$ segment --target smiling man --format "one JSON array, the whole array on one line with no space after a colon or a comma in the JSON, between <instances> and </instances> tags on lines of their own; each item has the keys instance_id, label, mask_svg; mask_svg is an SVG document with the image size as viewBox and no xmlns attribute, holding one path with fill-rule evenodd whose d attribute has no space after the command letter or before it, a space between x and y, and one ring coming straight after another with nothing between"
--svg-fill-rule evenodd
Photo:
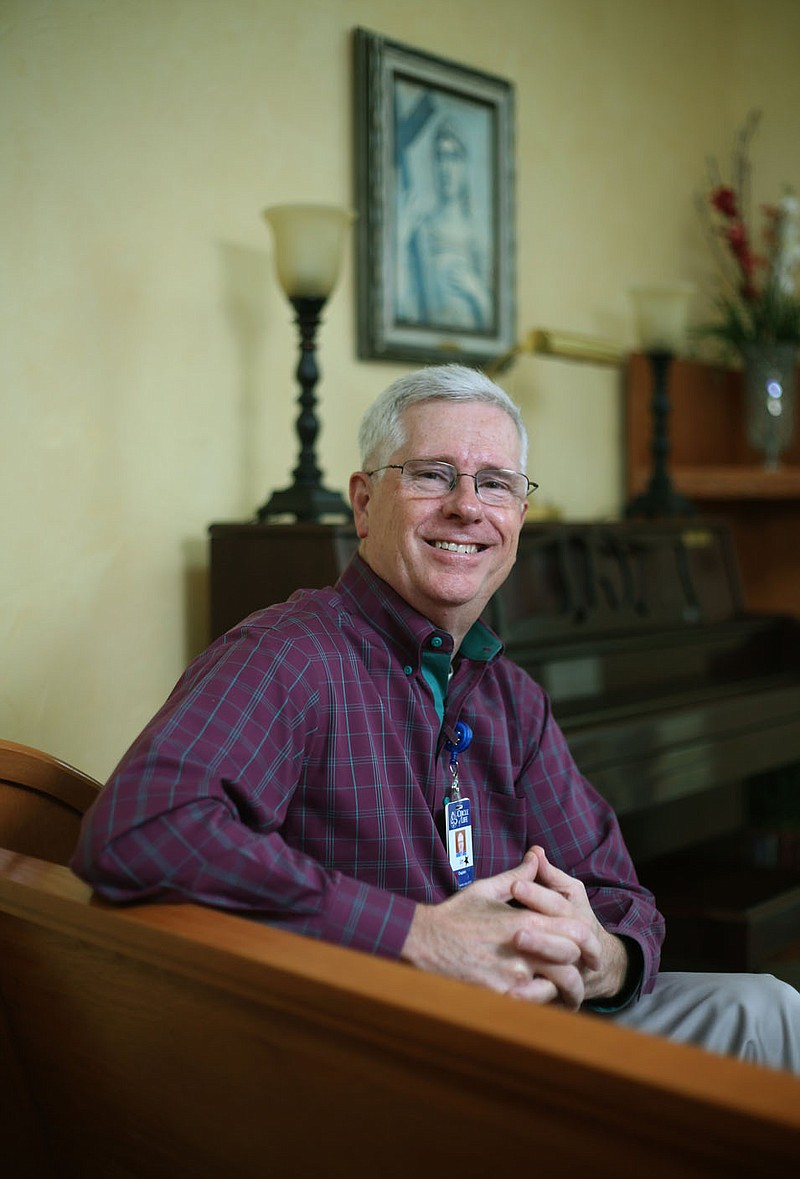
<instances>
[{"instance_id":1,"label":"smiling man","mask_svg":"<svg viewBox=\"0 0 800 1179\"><path fill-rule=\"evenodd\" d=\"M527 510L528 478L518 470L523 464L521 437L514 420L500 406L471 401L449 402L430 400L408 404L401 412L405 438L399 453L388 455L380 444L366 458L376 468L355 473L349 483L362 559L418 612L451 633L456 649L499 585L507 578L516 556L518 537Z\"/></svg>"},{"instance_id":2,"label":"smiling man","mask_svg":"<svg viewBox=\"0 0 800 1179\"><path fill-rule=\"evenodd\" d=\"M612 810L579 773L541 687L503 655L501 642L480 620L484 607L512 568L530 491L526 433L519 411L500 388L476 370L450 364L424 369L395 381L366 413L360 433L361 465L349 485L360 549L334 587L298 593L247 618L196 659L124 758L86 818L72 867L109 900L190 899L508 993L515 998L603 1012L632 1026L779 1067L800 1070L800 994L772 978L741 975L658 975L663 923L652 897L639 883Z\"/></svg>"}]
</instances>

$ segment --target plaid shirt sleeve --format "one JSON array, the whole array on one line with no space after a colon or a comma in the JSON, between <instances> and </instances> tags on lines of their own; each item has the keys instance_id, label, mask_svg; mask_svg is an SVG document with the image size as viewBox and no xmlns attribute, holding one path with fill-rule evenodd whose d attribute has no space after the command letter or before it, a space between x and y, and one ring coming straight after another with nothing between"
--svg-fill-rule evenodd
<instances>
[{"instance_id":1,"label":"plaid shirt sleeve","mask_svg":"<svg viewBox=\"0 0 800 1179\"><path fill-rule=\"evenodd\" d=\"M85 819L72 867L102 895L114 901L187 899L234 911L361 950L398 957L416 908L413 900L330 867L302 847L302 839L291 846L281 832L301 782L309 782L308 761L326 751L316 738L323 722L319 670L292 635L273 643L245 630L231 640L215 644L190 667L167 702L130 749ZM318 847L333 815L308 818ZM339 758L353 756L346 742L340 743ZM325 776L336 773L336 756L333 752Z\"/></svg>"}]
</instances>

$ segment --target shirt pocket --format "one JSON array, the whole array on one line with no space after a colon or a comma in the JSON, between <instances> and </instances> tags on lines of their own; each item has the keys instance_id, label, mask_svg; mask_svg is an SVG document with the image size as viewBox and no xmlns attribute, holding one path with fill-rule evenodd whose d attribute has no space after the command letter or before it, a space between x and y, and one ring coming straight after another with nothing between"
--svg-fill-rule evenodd
<instances>
[{"instance_id":1,"label":"shirt pocket","mask_svg":"<svg viewBox=\"0 0 800 1179\"><path fill-rule=\"evenodd\" d=\"M511 795L486 792L472 800L473 816L473 838L477 878L485 878L518 866L528 847L527 829L529 813L528 801Z\"/></svg>"}]
</instances>

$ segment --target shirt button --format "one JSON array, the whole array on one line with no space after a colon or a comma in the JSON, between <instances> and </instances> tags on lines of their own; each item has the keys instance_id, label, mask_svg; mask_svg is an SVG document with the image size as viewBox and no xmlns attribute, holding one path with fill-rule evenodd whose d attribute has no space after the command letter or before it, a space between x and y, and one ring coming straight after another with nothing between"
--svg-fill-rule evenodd
<instances>
[{"instance_id":1,"label":"shirt button","mask_svg":"<svg viewBox=\"0 0 800 1179\"><path fill-rule=\"evenodd\" d=\"M431 647L438 648L442 646L443 640L440 636L437 635L432 638L431 643Z\"/></svg>"},{"instance_id":2,"label":"shirt button","mask_svg":"<svg viewBox=\"0 0 800 1179\"><path fill-rule=\"evenodd\" d=\"M413 667L410 665L405 665L403 669L405 675L410 677L413 673Z\"/></svg>"}]
</instances>

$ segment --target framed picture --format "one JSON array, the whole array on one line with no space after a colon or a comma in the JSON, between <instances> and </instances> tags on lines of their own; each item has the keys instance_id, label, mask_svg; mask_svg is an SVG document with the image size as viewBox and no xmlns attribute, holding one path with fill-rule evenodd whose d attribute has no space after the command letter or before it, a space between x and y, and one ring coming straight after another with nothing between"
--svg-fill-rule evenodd
<instances>
[{"instance_id":1,"label":"framed picture","mask_svg":"<svg viewBox=\"0 0 800 1179\"><path fill-rule=\"evenodd\" d=\"M514 95L511 82L394 42L361 29L354 30L354 85L356 154L358 347L360 358L433 362L454 360L483 365L515 346Z\"/></svg>"}]
</instances>

